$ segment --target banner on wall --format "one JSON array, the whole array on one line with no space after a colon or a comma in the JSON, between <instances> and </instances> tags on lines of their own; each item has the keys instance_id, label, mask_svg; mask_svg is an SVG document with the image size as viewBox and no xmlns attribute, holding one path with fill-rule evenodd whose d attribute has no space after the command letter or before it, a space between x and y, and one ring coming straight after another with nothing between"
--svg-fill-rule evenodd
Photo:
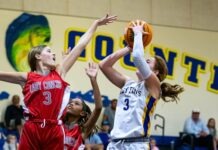
<instances>
[{"instance_id":1,"label":"banner on wall","mask_svg":"<svg viewBox=\"0 0 218 150\"><path fill-rule=\"evenodd\" d=\"M218 56L216 52L218 48L216 41L218 38L218 33L214 32L201 31L166 27L153 26L154 36L150 45L147 46L145 50L146 56L151 56L158 55L165 59L168 67L168 73L167 82L176 83L180 84L185 87L185 91L181 98L181 102L176 105L160 105L157 109L157 113L163 115L169 124L173 124L176 118L171 116L171 112L179 116L180 113L197 107L201 109L205 109L205 103L210 107L210 111L205 111L205 117L218 116L216 112L216 108L218 92L218 64L217 62ZM41 44L49 44L54 50L61 60L61 52L65 50L69 47L74 47L78 40L85 32L93 20L89 19L47 15L42 15L10 11L0 10L0 15L5 16L1 24L4 30L0 31L4 36L0 37L0 59L4 62L0 64L1 70L8 71L29 71L27 60L27 55L31 47ZM83 51L74 69L70 70L67 80L73 83L73 89L71 95L73 97L79 96L93 104L92 92L88 81L85 76L83 67L91 60L97 63L116 50L125 46L123 35L124 28L126 23L118 21L110 25L104 27L100 27L92 39L89 45ZM100 72L99 79L104 106L108 106L111 99L118 96L119 90L110 85L108 81ZM116 67L126 75L134 76L135 68L132 61L131 53L120 60ZM10 84L1 82L0 92L16 93L16 88L10 88ZM166 134L172 135L178 133L178 129L171 129L167 127ZM181 128L185 118L189 113L182 116L182 121L177 122ZM7 91L7 89L11 89L14 91ZM84 78L80 76L84 73ZM3 97L7 95L1 94ZM178 110L179 105L181 109Z\"/></svg>"},{"instance_id":2,"label":"banner on wall","mask_svg":"<svg viewBox=\"0 0 218 150\"><path fill-rule=\"evenodd\" d=\"M34 15L26 13L23 13L13 20L10 23L7 28L5 35L5 47L8 61L15 70L20 71L28 71L29 67L27 61L27 57L28 53L31 48L40 44L47 44L50 40L50 29L48 21L46 17L42 15Z\"/></svg>"}]
</instances>

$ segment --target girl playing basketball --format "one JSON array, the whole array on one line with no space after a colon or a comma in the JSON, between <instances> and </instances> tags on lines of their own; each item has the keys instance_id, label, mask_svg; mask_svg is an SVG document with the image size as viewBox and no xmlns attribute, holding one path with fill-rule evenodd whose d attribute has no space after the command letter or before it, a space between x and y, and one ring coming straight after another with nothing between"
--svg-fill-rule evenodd
<instances>
[{"instance_id":1,"label":"girl playing basketball","mask_svg":"<svg viewBox=\"0 0 218 150\"><path fill-rule=\"evenodd\" d=\"M62 79L73 65L85 47L90 41L92 36L96 30L98 26L105 25L113 22L116 18L116 16L110 16L106 15L106 16L100 19L95 20L88 30L81 38L78 43L71 51L63 60L63 62L58 65L55 64L55 55L48 46L42 45L32 48L28 55L28 61L32 72L27 73L19 72L0 72L0 80L12 83L19 84L23 88L24 100L26 107L25 113L27 120L24 126L21 136L19 149L24 150L38 150L53 149L60 150L64 149L64 135L62 126L62 122L60 118L65 107L68 103L70 92L68 83L67 83Z\"/></svg>"},{"instance_id":2,"label":"girl playing basketball","mask_svg":"<svg viewBox=\"0 0 218 150\"><path fill-rule=\"evenodd\" d=\"M176 101L178 98L178 94L182 92L183 88L178 85L171 85L168 83L160 83L165 79L167 75L167 67L165 61L161 58L157 56L145 60L144 55L144 49L142 39L143 34L148 34L143 32L143 24L139 26L139 22L135 23L133 21L134 40L133 51L128 46L108 56L100 62L100 68L104 74L113 84L121 89L120 94L118 100L115 116L114 126L111 132L111 136L112 140L106 149L113 150L149 150L149 134L151 121L151 117L154 112L154 110L159 98L162 98L165 102L172 101ZM132 51L133 60L136 67L138 69L136 73L139 81L135 81L117 71L113 66L120 58L131 52Z\"/></svg>"},{"instance_id":3,"label":"girl playing basketball","mask_svg":"<svg viewBox=\"0 0 218 150\"><path fill-rule=\"evenodd\" d=\"M63 121L64 119L65 139L65 149L70 150L80 150L84 149L84 142L86 138L87 138L94 132L95 128L95 124L101 112L102 106L101 96L98 85L96 80L98 69L98 65L91 63L90 62L88 70L87 68L85 73L89 76L93 89L94 98L95 102L95 107L92 113L89 107L82 99L78 98L72 99L68 105L66 109L66 116L65 114Z\"/></svg>"}]
</instances>

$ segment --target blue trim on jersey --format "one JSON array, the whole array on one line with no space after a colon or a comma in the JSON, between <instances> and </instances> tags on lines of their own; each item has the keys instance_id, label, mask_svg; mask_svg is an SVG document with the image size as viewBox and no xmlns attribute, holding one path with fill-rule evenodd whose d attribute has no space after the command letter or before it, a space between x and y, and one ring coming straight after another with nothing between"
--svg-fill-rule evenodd
<instances>
[{"instance_id":1,"label":"blue trim on jersey","mask_svg":"<svg viewBox=\"0 0 218 150\"><path fill-rule=\"evenodd\" d=\"M156 99L155 99L152 97L150 97L147 105L147 109L145 118L143 128L144 126L144 132L146 137L148 134L148 133L150 126L149 127L150 123L150 114L153 109L156 105L155 104Z\"/></svg>"}]
</instances>

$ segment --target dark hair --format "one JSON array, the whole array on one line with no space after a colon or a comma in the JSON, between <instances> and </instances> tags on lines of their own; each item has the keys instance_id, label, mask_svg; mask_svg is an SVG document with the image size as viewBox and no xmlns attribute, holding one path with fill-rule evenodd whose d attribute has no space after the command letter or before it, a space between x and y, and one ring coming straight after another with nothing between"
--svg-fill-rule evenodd
<instances>
[{"instance_id":1,"label":"dark hair","mask_svg":"<svg viewBox=\"0 0 218 150\"><path fill-rule=\"evenodd\" d=\"M19 95L13 95L12 97L12 101L15 100L19 100L17 99L21 100L20 99Z\"/></svg>"},{"instance_id":2,"label":"dark hair","mask_svg":"<svg viewBox=\"0 0 218 150\"><path fill-rule=\"evenodd\" d=\"M42 50L46 47L48 46L46 45L38 45L40 46L33 47L29 53L28 56L28 63L31 69L31 71L35 71L36 69L36 60L37 60L35 56L37 54L41 54Z\"/></svg>"},{"instance_id":3,"label":"dark hair","mask_svg":"<svg viewBox=\"0 0 218 150\"><path fill-rule=\"evenodd\" d=\"M81 99L83 107L82 105L82 111L86 112L85 113L85 115L80 117L80 119L78 121L79 126L81 126L81 127L86 123L90 116L92 112L88 105Z\"/></svg>"},{"instance_id":4,"label":"dark hair","mask_svg":"<svg viewBox=\"0 0 218 150\"><path fill-rule=\"evenodd\" d=\"M117 99L115 98L111 100L111 102L115 102L113 101L117 102Z\"/></svg>"},{"instance_id":5,"label":"dark hair","mask_svg":"<svg viewBox=\"0 0 218 150\"><path fill-rule=\"evenodd\" d=\"M80 128L83 129L83 125L87 122L92 112L89 106L80 98L79 98L82 102L82 111L86 112L84 114L84 115L79 118L78 122L77 122ZM95 126L92 131L88 136L90 136L97 132L99 128L98 126ZM68 122L68 114L65 114L67 115L63 118L63 119L64 124L67 120Z\"/></svg>"},{"instance_id":6,"label":"dark hair","mask_svg":"<svg viewBox=\"0 0 218 150\"><path fill-rule=\"evenodd\" d=\"M210 128L212 127L208 124L213 120L215 121L215 119L213 118L209 118L207 125L208 128ZM215 128L214 129L216 128L216 124L213 125L215 126L211 128Z\"/></svg>"},{"instance_id":7,"label":"dark hair","mask_svg":"<svg viewBox=\"0 0 218 150\"><path fill-rule=\"evenodd\" d=\"M14 105L18 105L20 103L20 99L19 95L13 95L12 100L12 104Z\"/></svg>"},{"instance_id":8,"label":"dark hair","mask_svg":"<svg viewBox=\"0 0 218 150\"><path fill-rule=\"evenodd\" d=\"M162 83L161 84L161 89L162 93L161 98L164 100L162 101L168 102L172 101L172 102L176 101L176 103L179 99L178 94L179 94L184 91L184 88L177 84L173 85L172 85L168 83L164 82ZM155 62L155 67L154 69L159 71L159 74L158 72L157 76L161 83L164 79L165 79L168 73L168 71L166 63L160 56L155 56L156 64Z\"/></svg>"}]
</instances>

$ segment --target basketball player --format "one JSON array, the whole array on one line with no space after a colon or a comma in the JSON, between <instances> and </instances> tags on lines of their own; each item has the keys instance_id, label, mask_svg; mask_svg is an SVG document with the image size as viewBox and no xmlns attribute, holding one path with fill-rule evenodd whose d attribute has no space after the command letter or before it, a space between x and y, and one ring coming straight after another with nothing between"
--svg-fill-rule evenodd
<instances>
[{"instance_id":1,"label":"basketball player","mask_svg":"<svg viewBox=\"0 0 218 150\"><path fill-rule=\"evenodd\" d=\"M15 72L17 73L7 72L0 72L0 80L13 83L18 84L23 88L24 100L26 107L25 113L27 120L24 126L21 136L19 150L44 150L51 149L60 150L64 149L64 135L63 131L62 122L60 118L65 107L68 103L70 93L69 86L63 79L66 74L73 65L85 47L90 41L92 36L96 30L98 26L107 24L113 22L116 18L116 16L111 16L107 15L100 19L95 20L94 22L87 31L81 38L77 45L73 48L69 54L64 58L62 63L58 65L55 64L55 55L48 46L42 45L32 48L28 55L28 61L32 72L27 73Z\"/></svg>"},{"instance_id":2,"label":"basketball player","mask_svg":"<svg viewBox=\"0 0 218 150\"><path fill-rule=\"evenodd\" d=\"M64 119L65 139L65 149L68 150L80 150L84 149L84 142L95 130L95 124L101 112L102 106L101 96L97 82L96 78L97 76L98 69L98 65L91 63L90 62L88 70L87 68L85 73L89 76L93 89L94 98L95 102L95 107L92 113L88 105L80 98L76 98L71 100L66 109L66 116L64 116L63 121Z\"/></svg>"},{"instance_id":3,"label":"basketball player","mask_svg":"<svg viewBox=\"0 0 218 150\"><path fill-rule=\"evenodd\" d=\"M171 85L167 83L160 83L166 78L167 72L167 68L166 64L163 59L157 56L145 60L144 55L144 49L142 41L142 34L148 34L143 32L143 24L140 26L138 21L136 24L133 21L134 41L133 50L131 50L128 46L108 56L100 62L100 68L106 77L116 86L121 89L116 109L114 126L111 132L111 136L112 140L106 149L111 150L149 150L149 134L151 122L151 117L153 114L157 103L159 98L162 98L165 102L172 101L176 101L178 98L178 94L182 92L183 88L178 85ZM117 71L113 66L120 58L131 52L132 51L132 53L134 64L138 69L136 72L139 81L135 81ZM166 99L167 96L171 99Z\"/></svg>"}]
</instances>

